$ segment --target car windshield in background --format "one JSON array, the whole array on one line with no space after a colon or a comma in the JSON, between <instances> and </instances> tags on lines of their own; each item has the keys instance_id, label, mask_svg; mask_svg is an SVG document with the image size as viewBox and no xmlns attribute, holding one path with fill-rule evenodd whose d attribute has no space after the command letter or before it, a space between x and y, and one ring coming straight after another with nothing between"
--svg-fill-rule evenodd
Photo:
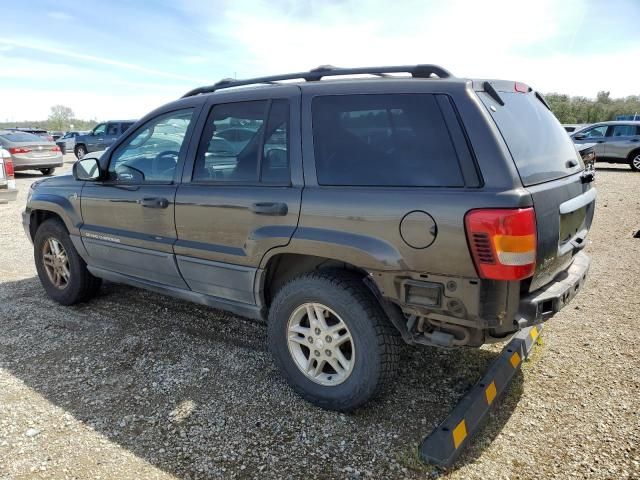
<instances>
[{"instance_id":1,"label":"car windshield in background","mask_svg":"<svg viewBox=\"0 0 640 480\"><path fill-rule=\"evenodd\" d=\"M583 169L583 164L571 140L554 115L533 93L502 92L498 93L506 105L488 109L500 131L512 156L524 185L528 186L565 177ZM488 94L481 94L480 97L487 107L495 103Z\"/></svg>"},{"instance_id":2,"label":"car windshield in background","mask_svg":"<svg viewBox=\"0 0 640 480\"><path fill-rule=\"evenodd\" d=\"M8 141L13 142L39 142L43 141L41 137L33 134L24 132L13 131L11 132L6 132L0 133L0 137Z\"/></svg>"}]
</instances>

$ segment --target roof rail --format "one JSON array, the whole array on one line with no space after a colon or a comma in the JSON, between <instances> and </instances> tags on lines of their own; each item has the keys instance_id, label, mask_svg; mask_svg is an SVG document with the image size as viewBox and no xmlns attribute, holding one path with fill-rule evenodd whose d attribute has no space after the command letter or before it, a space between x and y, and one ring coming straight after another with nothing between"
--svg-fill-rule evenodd
<instances>
[{"instance_id":1,"label":"roof rail","mask_svg":"<svg viewBox=\"0 0 640 480\"><path fill-rule=\"evenodd\" d=\"M314 81L318 81L325 77L334 76L358 75L365 74L386 77L391 73L408 73L415 78L430 78L434 75L440 78L447 78L453 76L450 72L440 66L428 64L419 64L421 65L405 66L369 67L347 68L340 68L329 65L320 66L307 72L302 72L237 80L229 78L223 79L212 85L199 87L188 92L181 98L184 98L206 93L210 93L221 89L256 84L272 84L279 81L301 79L303 79L308 82Z\"/></svg>"}]
</instances>

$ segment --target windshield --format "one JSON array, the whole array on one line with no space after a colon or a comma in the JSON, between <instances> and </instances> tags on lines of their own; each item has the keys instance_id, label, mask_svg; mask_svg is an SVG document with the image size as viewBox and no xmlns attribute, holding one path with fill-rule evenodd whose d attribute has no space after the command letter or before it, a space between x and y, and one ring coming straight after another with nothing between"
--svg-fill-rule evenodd
<instances>
[{"instance_id":1,"label":"windshield","mask_svg":"<svg viewBox=\"0 0 640 480\"><path fill-rule=\"evenodd\" d=\"M537 98L535 93L502 92L498 93L506 105L500 107L487 93L480 93L480 98L487 107L503 137L512 156L524 186L532 185L564 177L580 171L584 168L581 158L577 153L572 141L553 113Z\"/></svg>"}]
</instances>

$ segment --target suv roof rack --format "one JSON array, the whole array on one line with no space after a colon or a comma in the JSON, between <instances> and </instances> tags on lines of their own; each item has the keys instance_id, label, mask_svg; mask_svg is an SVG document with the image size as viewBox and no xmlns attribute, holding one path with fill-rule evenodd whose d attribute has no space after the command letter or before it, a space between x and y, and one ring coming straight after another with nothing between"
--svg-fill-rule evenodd
<instances>
[{"instance_id":1,"label":"suv roof rack","mask_svg":"<svg viewBox=\"0 0 640 480\"><path fill-rule=\"evenodd\" d=\"M239 80L228 78L223 79L212 85L199 87L188 92L181 98L184 98L206 93L210 93L221 89L256 84L272 84L279 81L299 79L303 79L308 82L321 80L323 77L336 76L341 76L365 74L386 77L391 73L408 73L415 78L430 78L434 75L440 78L448 78L453 76L450 72L440 66L428 64L418 64L420 65L404 66L369 67L347 68L340 68L329 65L323 65L309 71Z\"/></svg>"}]
</instances>

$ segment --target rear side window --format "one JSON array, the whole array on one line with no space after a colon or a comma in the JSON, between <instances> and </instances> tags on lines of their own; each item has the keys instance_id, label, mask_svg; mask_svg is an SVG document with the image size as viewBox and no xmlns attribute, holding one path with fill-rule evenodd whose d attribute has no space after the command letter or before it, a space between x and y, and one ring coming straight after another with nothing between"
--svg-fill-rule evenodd
<instances>
[{"instance_id":1,"label":"rear side window","mask_svg":"<svg viewBox=\"0 0 640 480\"><path fill-rule=\"evenodd\" d=\"M435 96L430 94L397 94L377 95L350 95L320 96L313 99L312 107L314 148L317 178L320 185L350 186L423 186L457 187L465 185L454 146Z\"/></svg>"},{"instance_id":2,"label":"rear side window","mask_svg":"<svg viewBox=\"0 0 640 480\"><path fill-rule=\"evenodd\" d=\"M487 107L503 137L512 156L522 181L525 186L546 182L567 176L582 170L583 164L572 141L555 116L537 97L535 93L501 92L499 94L504 102L504 107L495 103L487 93L479 93L480 97Z\"/></svg>"},{"instance_id":3,"label":"rear side window","mask_svg":"<svg viewBox=\"0 0 640 480\"><path fill-rule=\"evenodd\" d=\"M638 131L640 128L633 125L614 125L611 129L609 135L613 137L626 136L633 136L638 135Z\"/></svg>"}]
</instances>

